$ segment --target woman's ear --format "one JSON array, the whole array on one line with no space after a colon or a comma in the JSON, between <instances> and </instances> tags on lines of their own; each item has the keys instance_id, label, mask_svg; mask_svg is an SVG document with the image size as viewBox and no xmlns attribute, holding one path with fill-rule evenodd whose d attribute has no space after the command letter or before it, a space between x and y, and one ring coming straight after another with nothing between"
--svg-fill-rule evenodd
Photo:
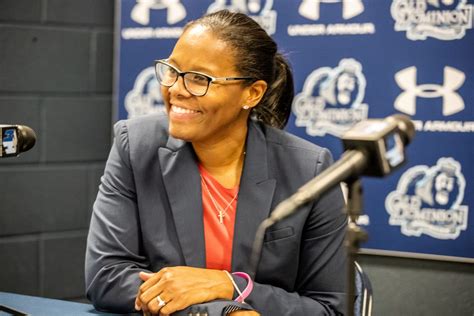
<instances>
[{"instance_id":1,"label":"woman's ear","mask_svg":"<svg viewBox=\"0 0 474 316\"><path fill-rule=\"evenodd\" d=\"M252 108L256 106L260 101L263 97L267 89L267 83L263 80L258 80L254 82L251 85L246 88L246 95L244 99L244 104L250 108Z\"/></svg>"}]
</instances>

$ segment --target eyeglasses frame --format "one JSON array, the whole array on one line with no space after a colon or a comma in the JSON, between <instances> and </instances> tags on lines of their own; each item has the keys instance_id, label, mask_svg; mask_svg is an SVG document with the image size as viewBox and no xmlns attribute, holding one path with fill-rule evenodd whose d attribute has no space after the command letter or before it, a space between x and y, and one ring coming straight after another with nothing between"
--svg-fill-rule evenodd
<instances>
[{"instance_id":1,"label":"eyeglasses frame","mask_svg":"<svg viewBox=\"0 0 474 316\"><path fill-rule=\"evenodd\" d=\"M175 81L170 85L165 85L159 82L162 86L170 88L178 81L179 77L183 77L183 83L186 90L191 94L195 96L203 96L207 94L209 87L211 83L218 83L218 81L226 81L249 80L256 80L252 77L214 77L210 75L201 72L195 71L187 71L183 72L176 67L168 63L166 58L159 60L154 60L154 65L155 75L158 80L157 64L163 64L173 69L178 74ZM185 82L184 77L188 73L201 75L208 79L207 87L203 94L196 94L190 91L187 87Z\"/></svg>"}]
</instances>

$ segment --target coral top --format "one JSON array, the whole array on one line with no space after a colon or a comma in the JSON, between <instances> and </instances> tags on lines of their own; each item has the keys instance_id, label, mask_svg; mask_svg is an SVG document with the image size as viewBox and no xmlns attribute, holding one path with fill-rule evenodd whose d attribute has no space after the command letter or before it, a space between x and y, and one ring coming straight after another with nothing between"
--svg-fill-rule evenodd
<instances>
[{"instance_id":1,"label":"coral top","mask_svg":"<svg viewBox=\"0 0 474 316\"><path fill-rule=\"evenodd\" d=\"M201 176L203 210L204 230L206 258L206 267L209 269L215 269L231 271L233 241L235 217L237 205L238 186L230 189L224 187L214 178L199 164L199 169Z\"/></svg>"}]
</instances>

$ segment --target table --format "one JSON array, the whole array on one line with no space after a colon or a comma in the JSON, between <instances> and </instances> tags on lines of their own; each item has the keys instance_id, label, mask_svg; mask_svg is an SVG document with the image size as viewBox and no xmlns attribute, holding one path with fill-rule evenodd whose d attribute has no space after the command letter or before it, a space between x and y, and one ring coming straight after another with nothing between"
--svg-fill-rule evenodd
<instances>
[{"instance_id":1,"label":"table","mask_svg":"<svg viewBox=\"0 0 474 316\"><path fill-rule=\"evenodd\" d=\"M120 314L105 313L95 310L93 305L53 299L31 296L16 294L12 293L0 292L0 305L2 305L22 312L25 314L14 314L8 313L0 309L0 316L11 315L53 316L60 316L69 315L73 316L92 315L98 315L109 316L118 315ZM138 314L129 314L132 315L140 315Z\"/></svg>"},{"instance_id":2,"label":"table","mask_svg":"<svg viewBox=\"0 0 474 316\"><path fill-rule=\"evenodd\" d=\"M129 315L132 316L141 316L141 313L120 314L106 313L95 310L93 305L53 299L16 294L12 293L0 292L0 305L17 311L22 313L9 313L1 309L0 310L0 316L58 316L81 316L85 315L90 316L94 315L109 316ZM198 311L193 312L194 308L193 307L173 313L172 316L207 315L207 310L206 303L197 305ZM213 315L222 314L221 311L225 306L225 301L223 301L223 305L214 305L208 313ZM205 309L206 313L202 313Z\"/></svg>"}]
</instances>

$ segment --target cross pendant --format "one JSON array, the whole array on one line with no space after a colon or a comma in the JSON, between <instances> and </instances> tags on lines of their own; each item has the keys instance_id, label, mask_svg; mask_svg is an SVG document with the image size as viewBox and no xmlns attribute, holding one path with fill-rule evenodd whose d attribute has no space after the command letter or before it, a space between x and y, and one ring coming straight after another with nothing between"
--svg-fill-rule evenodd
<instances>
[{"instance_id":1,"label":"cross pendant","mask_svg":"<svg viewBox=\"0 0 474 316\"><path fill-rule=\"evenodd\" d=\"M225 214L221 211L220 210L218 215L220 224L223 224L223 221Z\"/></svg>"}]
</instances>

